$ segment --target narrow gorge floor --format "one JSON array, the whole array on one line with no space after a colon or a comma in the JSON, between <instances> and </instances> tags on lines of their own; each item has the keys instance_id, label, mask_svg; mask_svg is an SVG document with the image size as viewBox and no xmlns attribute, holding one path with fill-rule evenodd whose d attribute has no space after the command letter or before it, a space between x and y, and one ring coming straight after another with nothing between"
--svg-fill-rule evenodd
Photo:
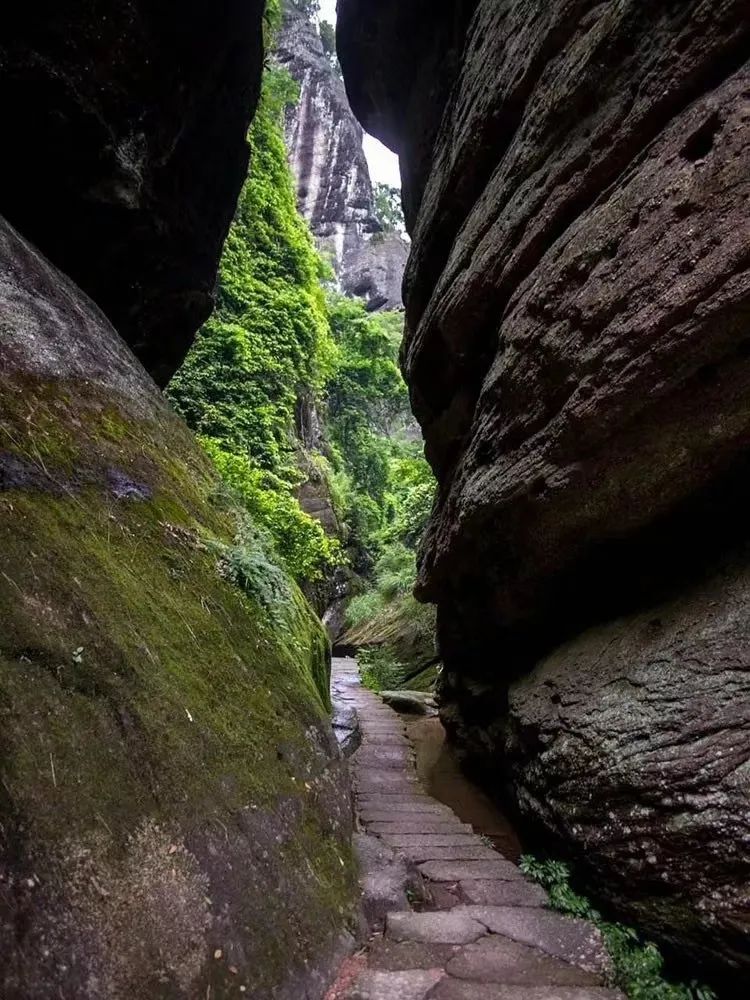
<instances>
[{"instance_id":1,"label":"narrow gorge floor","mask_svg":"<svg viewBox=\"0 0 750 1000\"><path fill-rule=\"evenodd\" d=\"M447 807L427 794L416 773L413 750L401 717L361 684L355 659L338 658L333 661L333 686L336 705L357 713L362 743L350 759L358 823L357 848L360 857L363 904L371 935L365 950L347 962L326 1000L621 1000L621 994L604 986L610 966L598 931L588 922L558 915L547 908L545 892L525 879L518 867L495 850Z\"/></svg>"}]
</instances>

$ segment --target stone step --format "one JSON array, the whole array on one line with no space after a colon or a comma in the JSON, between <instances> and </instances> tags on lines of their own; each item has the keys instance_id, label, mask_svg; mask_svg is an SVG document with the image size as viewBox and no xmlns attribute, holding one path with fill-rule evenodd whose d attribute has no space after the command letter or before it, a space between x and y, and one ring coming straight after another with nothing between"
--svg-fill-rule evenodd
<instances>
[{"instance_id":1,"label":"stone step","mask_svg":"<svg viewBox=\"0 0 750 1000\"><path fill-rule=\"evenodd\" d=\"M531 946L598 976L607 975L611 970L611 964L599 930L587 921L562 915L539 907L466 905L450 912L484 924L493 934L501 934L515 941Z\"/></svg>"},{"instance_id":2,"label":"stone step","mask_svg":"<svg viewBox=\"0 0 750 1000\"><path fill-rule=\"evenodd\" d=\"M480 843L475 845L470 843L462 846L408 846L400 845L394 849L411 861L418 864L429 861L457 861L480 860L493 860L494 851ZM467 896L465 901L474 904L486 904L492 902L488 899ZM518 883L504 883L496 882L492 885L514 886ZM505 898L497 901L500 905L513 901ZM533 901L527 905L536 905ZM542 895L546 902L546 896Z\"/></svg>"},{"instance_id":3,"label":"stone step","mask_svg":"<svg viewBox=\"0 0 750 1000\"><path fill-rule=\"evenodd\" d=\"M499 880L485 881L480 879L462 880L459 884L459 888L462 895L469 904L500 906L546 906L548 902L547 893L539 886L525 880L503 881Z\"/></svg>"},{"instance_id":4,"label":"stone step","mask_svg":"<svg viewBox=\"0 0 750 1000\"><path fill-rule=\"evenodd\" d=\"M378 794L360 797L358 801L359 810L361 814L369 810L383 810L401 813L433 814L431 815L443 814L447 807L441 805L431 798L425 795L420 789L418 793L406 796L395 794Z\"/></svg>"},{"instance_id":5,"label":"stone step","mask_svg":"<svg viewBox=\"0 0 750 1000\"><path fill-rule=\"evenodd\" d=\"M454 814L446 808L422 811L418 810L398 810L382 808L372 809L360 807L359 812L360 819L366 823L385 823L394 822L396 818L409 818L416 822L422 819L454 819Z\"/></svg>"},{"instance_id":6,"label":"stone step","mask_svg":"<svg viewBox=\"0 0 750 1000\"><path fill-rule=\"evenodd\" d=\"M459 833L474 834L471 825L462 823L456 819L435 817L431 818L425 817L424 819L412 820L395 820L387 822L373 822L368 825L372 833L379 835L409 835Z\"/></svg>"},{"instance_id":7,"label":"stone step","mask_svg":"<svg viewBox=\"0 0 750 1000\"><path fill-rule=\"evenodd\" d=\"M437 882L458 882L471 879L494 880L523 880L523 876L518 868L510 862L498 858L498 860L460 861L431 861L418 866L424 877Z\"/></svg>"},{"instance_id":8,"label":"stone step","mask_svg":"<svg viewBox=\"0 0 750 1000\"><path fill-rule=\"evenodd\" d=\"M405 736L397 734L374 734L363 732L362 739L362 749L367 748L385 746L395 746L408 748L410 746Z\"/></svg>"},{"instance_id":9,"label":"stone step","mask_svg":"<svg viewBox=\"0 0 750 1000\"><path fill-rule=\"evenodd\" d=\"M354 771L364 771L376 767L380 769L411 771L412 766L407 751L399 748L387 749L384 753L374 754L370 752L358 757L353 766Z\"/></svg>"},{"instance_id":10,"label":"stone step","mask_svg":"<svg viewBox=\"0 0 750 1000\"><path fill-rule=\"evenodd\" d=\"M410 911L389 913L386 919L386 937L395 941L414 941L435 944L466 944L477 940L488 933L486 925L467 914L463 909L457 910L430 912L416 912Z\"/></svg>"},{"instance_id":11,"label":"stone step","mask_svg":"<svg viewBox=\"0 0 750 1000\"><path fill-rule=\"evenodd\" d=\"M432 989L444 976L443 969L395 971L368 970L362 973L346 995L346 1000L425 1000Z\"/></svg>"},{"instance_id":12,"label":"stone step","mask_svg":"<svg viewBox=\"0 0 750 1000\"><path fill-rule=\"evenodd\" d=\"M415 941L395 941L379 935L370 944L368 959L369 967L386 971L403 971L419 969L445 968L448 962L461 951L462 946L450 944L439 944Z\"/></svg>"},{"instance_id":13,"label":"stone step","mask_svg":"<svg viewBox=\"0 0 750 1000\"><path fill-rule=\"evenodd\" d=\"M598 976L535 948L502 936L492 934L468 945L457 952L445 966L447 973L457 979L504 985L523 986L595 986L599 984Z\"/></svg>"},{"instance_id":14,"label":"stone step","mask_svg":"<svg viewBox=\"0 0 750 1000\"><path fill-rule=\"evenodd\" d=\"M474 834L460 833L439 833L437 834L387 834L381 835L383 840L391 846L398 848L453 847L475 847L479 840ZM439 879L439 881L449 881L452 879ZM477 877L473 875L464 875L464 877ZM454 881L460 881L457 877Z\"/></svg>"},{"instance_id":15,"label":"stone step","mask_svg":"<svg viewBox=\"0 0 750 1000\"><path fill-rule=\"evenodd\" d=\"M601 987L555 986L521 986L477 983L458 980L452 977L444 977L431 991L422 994L419 1000L460 1000L626 1000L621 993ZM378 995L373 994L366 1000L393 1000L397 997L402 1000L400 994Z\"/></svg>"}]
</instances>

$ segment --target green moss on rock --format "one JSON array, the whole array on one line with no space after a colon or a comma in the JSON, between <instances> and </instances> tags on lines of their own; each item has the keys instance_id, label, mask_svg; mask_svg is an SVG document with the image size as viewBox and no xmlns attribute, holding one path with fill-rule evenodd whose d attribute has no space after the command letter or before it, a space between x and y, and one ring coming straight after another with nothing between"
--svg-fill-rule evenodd
<instances>
[{"instance_id":1,"label":"green moss on rock","mask_svg":"<svg viewBox=\"0 0 750 1000\"><path fill-rule=\"evenodd\" d=\"M328 644L322 628L292 580L285 599L270 610L224 572L220 554L244 543L239 513L230 506L208 460L88 302L60 279L64 291L88 317L75 325L64 304L34 332L16 322L3 325L0 432L0 832L4 868L0 882L0 947L9 959L0 978L7 995L42 995L59 987L64 997L205 996L234 995L242 982L250 995L289 996L287 982L327 954L350 916L355 887L349 850L350 815L345 778L328 726ZM71 358L120 351L122 378L71 369L33 374L33 358L54 336L69 337ZM39 281L19 282L31 298Z\"/></svg>"}]
</instances>

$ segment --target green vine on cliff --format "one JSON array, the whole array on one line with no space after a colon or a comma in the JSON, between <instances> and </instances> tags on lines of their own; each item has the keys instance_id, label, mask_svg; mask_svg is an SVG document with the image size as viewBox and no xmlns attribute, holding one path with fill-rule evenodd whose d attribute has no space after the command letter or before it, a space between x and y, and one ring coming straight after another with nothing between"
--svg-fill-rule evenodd
<instances>
[{"instance_id":1,"label":"green vine on cliff","mask_svg":"<svg viewBox=\"0 0 750 1000\"><path fill-rule=\"evenodd\" d=\"M168 393L174 405L198 436L227 483L233 488L258 526L269 535L285 568L300 582L316 580L340 559L338 545L299 506L295 493L304 477L298 468L293 430L296 404L302 392L321 393L335 366L336 348L330 332L322 282L330 277L298 212L284 144L282 122L285 109L297 99L298 88L286 71L270 69L265 72L261 103L249 135L252 154L252 169L244 187L222 257L215 314L201 330L183 366L171 382Z\"/></svg>"}]
</instances>

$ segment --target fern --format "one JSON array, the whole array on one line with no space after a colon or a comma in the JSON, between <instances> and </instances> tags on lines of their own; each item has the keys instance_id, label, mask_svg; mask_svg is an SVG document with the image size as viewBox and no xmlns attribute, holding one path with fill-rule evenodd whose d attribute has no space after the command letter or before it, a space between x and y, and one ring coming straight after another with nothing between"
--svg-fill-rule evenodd
<instances>
[{"instance_id":1,"label":"fern","mask_svg":"<svg viewBox=\"0 0 750 1000\"><path fill-rule=\"evenodd\" d=\"M600 929L607 950L612 960L614 985L619 986L630 1000L716 1000L716 995L709 987L693 982L686 984L672 984L664 977L662 956L657 946L650 942L643 942L633 928L619 923L607 922L585 897L575 892L570 885L571 870L567 864L556 860L543 861L526 854L520 861L521 871L547 890L551 906L559 912L589 920Z\"/></svg>"}]
</instances>

